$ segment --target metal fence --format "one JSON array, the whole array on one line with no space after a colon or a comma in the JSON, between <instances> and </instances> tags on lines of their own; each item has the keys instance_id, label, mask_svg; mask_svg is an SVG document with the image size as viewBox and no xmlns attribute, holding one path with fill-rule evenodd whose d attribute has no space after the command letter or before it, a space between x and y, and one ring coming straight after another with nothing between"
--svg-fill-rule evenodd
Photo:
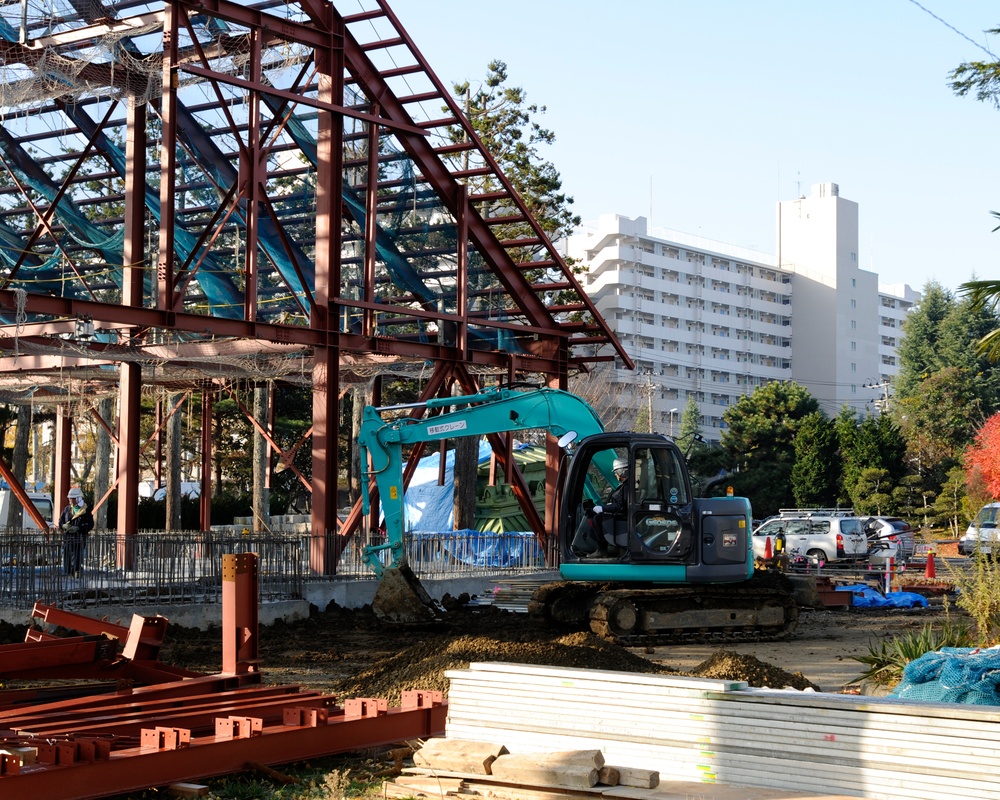
<instances>
[{"instance_id":1,"label":"metal fence","mask_svg":"<svg viewBox=\"0 0 1000 800\"><path fill-rule=\"evenodd\" d=\"M258 554L259 592L262 601L303 598L306 581L371 579L373 570L362 562L363 540L352 539L337 561L336 575L324 576L312 571L309 558L315 544L311 533L256 533L248 531L177 532L143 531L129 538L113 532L94 532L86 538L79 571L67 562L67 542L56 531L46 537L41 533L0 529L0 606L25 608L37 601L64 607L118 605L136 606L190 603L220 603L222 598L222 555L251 552ZM545 568L545 558L532 534L457 531L414 535L407 539L408 562L418 576L439 578L472 575L504 575L538 571ZM326 551L333 554L337 539L332 536Z\"/></svg>"}]
</instances>

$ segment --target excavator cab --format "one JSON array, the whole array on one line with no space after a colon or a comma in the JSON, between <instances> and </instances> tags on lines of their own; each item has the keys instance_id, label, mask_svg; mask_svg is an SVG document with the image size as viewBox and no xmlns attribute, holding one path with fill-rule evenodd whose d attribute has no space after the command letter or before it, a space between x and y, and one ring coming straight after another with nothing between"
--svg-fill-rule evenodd
<instances>
[{"instance_id":1,"label":"excavator cab","mask_svg":"<svg viewBox=\"0 0 1000 800\"><path fill-rule=\"evenodd\" d=\"M683 562L692 556L694 539L691 520L692 512L691 488L680 451L672 441L662 436L634 434L601 434L584 440L576 451L563 495L563 509L560 529L571 534L563 537L562 561L613 560L620 563L669 561Z\"/></svg>"},{"instance_id":2,"label":"excavator cab","mask_svg":"<svg viewBox=\"0 0 1000 800\"><path fill-rule=\"evenodd\" d=\"M561 575L568 580L615 580L682 584L746 580L752 573L749 502L742 498L695 498L683 454L672 440L662 435L618 432L594 434L579 442L562 486L560 504ZM614 478L614 465L626 465L622 481Z\"/></svg>"}]
</instances>

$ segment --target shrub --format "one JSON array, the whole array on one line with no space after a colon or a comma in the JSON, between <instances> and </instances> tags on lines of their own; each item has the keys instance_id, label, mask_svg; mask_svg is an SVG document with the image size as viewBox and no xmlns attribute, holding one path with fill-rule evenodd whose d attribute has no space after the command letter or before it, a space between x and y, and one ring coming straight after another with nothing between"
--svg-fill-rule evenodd
<instances>
[{"instance_id":1,"label":"shrub","mask_svg":"<svg viewBox=\"0 0 1000 800\"><path fill-rule=\"evenodd\" d=\"M894 686L899 683L906 665L929 652L935 652L944 647L975 647L975 636L966 626L946 623L938 630L928 623L920 631L908 632L888 640L882 640L876 643L869 642L867 655L851 657L867 667L857 680L867 681L880 686Z\"/></svg>"},{"instance_id":2,"label":"shrub","mask_svg":"<svg viewBox=\"0 0 1000 800\"><path fill-rule=\"evenodd\" d=\"M977 639L975 644L979 646L989 646L995 641L1000 630L1000 562L995 557L984 554L978 554L969 560L971 568L967 570L955 569L950 562L946 562L950 577L957 589L955 604L973 619L976 629Z\"/></svg>"}]
</instances>

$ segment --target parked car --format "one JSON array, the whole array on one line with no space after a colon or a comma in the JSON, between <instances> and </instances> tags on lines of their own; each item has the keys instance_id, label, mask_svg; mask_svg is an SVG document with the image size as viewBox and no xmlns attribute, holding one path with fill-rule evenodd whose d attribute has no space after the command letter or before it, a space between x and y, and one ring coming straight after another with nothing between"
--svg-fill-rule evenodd
<instances>
[{"instance_id":1,"label":"parked car","mask_svg":"<svg viewBox=\"0 0 1000 800\"><path fill-rule=\"evenodd\" d=\"M874 563L883 563L891 555L898 561L906 561L913 557L915 546L915 534L909 523L898 517L868 517L863 519L863 528L869 541L869 548ZM896 551L890 554L889 550ZM874 559L881 558L878 562Z\"/></svg>"},{"instance_id":2,"label":"parked car","mask_svg":"<svg viewBox=\"0 0 1000 800\"><path fill-rule=\"evenodd\" d=\"M766 520L752 535L754 556L764 558L767 550L767 539L771 540L771 551L774 555L778 535L783 533L785 552L791 557L801 556L823 563L842 561L862 561L868 558L868 541L862 529L860 518L836 510L816 509L787 509Z\"/></svg>"},{"instance_id":3,"label":"parked car","mask_svg":"<svg viewBox=\"0 0 1000 800\"><path fill-rule=\"evenodd\" d=\"M958 554L967 556L977 553L992 555L1000 550L1000 531L997 526L1000 521L1000 503L991 503L984 506L970 524L965 534L958 540Z\"/></svg>"}]
</instances>

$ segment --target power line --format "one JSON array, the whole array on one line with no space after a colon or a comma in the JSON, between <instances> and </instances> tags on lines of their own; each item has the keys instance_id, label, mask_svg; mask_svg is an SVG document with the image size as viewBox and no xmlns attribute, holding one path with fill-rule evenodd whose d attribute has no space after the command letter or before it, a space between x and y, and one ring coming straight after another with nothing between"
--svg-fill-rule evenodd
<instances>
[{"instance_id":1,"label":"power line","mask_svg":"<svg viewBox=\"0 0 1000 800\"><path fill-rule=\"evenodd\" d=\"M910 0L910 2L953 31L980 49L987 53L990 57L995 59L996 57L988 48L980 44L935 14L915 0Z\"/></svg>"}]
</instances>

